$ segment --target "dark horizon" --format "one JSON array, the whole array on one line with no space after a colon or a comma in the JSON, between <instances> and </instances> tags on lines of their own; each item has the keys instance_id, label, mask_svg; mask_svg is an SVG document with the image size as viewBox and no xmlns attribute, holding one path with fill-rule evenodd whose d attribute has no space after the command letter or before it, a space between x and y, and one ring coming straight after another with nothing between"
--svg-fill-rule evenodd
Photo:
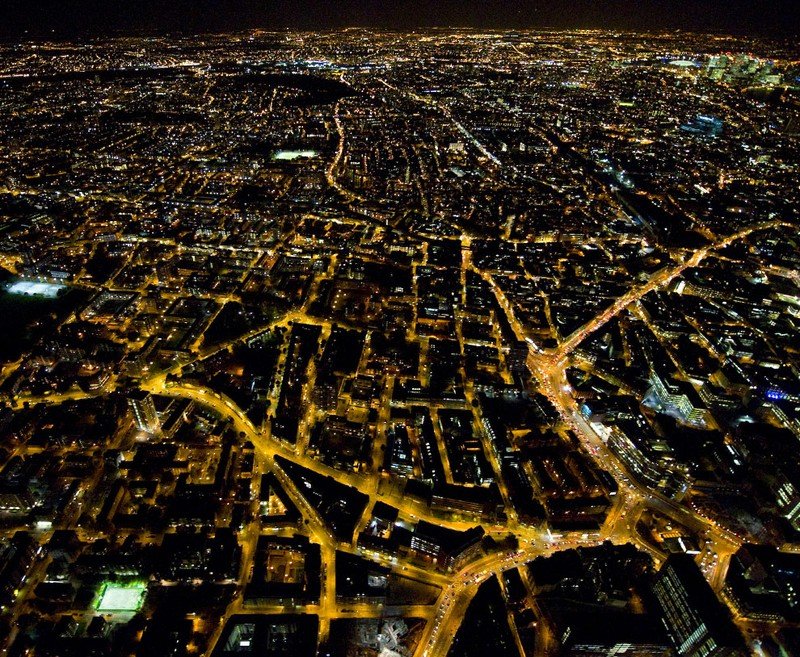
<instances>
[{"instance_id":1,"label":"dark horizon","mask_svg":"<svg viewBox=\"0 0 800 657\"><path fill-rule=\"evenodd\" d=\"M0 36L9 39L31 37L77 38L125 35L181 33L190 34L265 29L328 30L352 27L399 30L433 28L522 29L604 29L630 31L666 31L675 30L757 36L786 37L800 33L800 8L795 0L694 0L642 0L635 2L612 0L600 3L593 0L553 0L546 3L532 0L436 1L405 0L386 8L385 3L353 0L303 2L254 0L133 0L124 4L105 0L9 0L0 29Z\"/></svg>"},{"instance_id":2,"label":"dark horizon","mask_svg":"<svg viewBox=\"0 0 800 657\"><path fill-rule=\"evenodd\" d=\"M800 656L800 355L800 51L785 0L759 15L752 2L555 0L535 11L530 0L405 2L387 8L353 0L257 0L2 0L4 39L0 40L0 520L0 657L492 657L616 656L696 657Z\"/></svg>"}]
</instances>

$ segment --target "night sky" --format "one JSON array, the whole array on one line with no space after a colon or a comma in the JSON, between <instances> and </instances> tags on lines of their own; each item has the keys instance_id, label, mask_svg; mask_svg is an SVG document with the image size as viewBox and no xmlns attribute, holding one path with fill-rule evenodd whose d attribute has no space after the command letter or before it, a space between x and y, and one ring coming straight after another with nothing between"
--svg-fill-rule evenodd
<instances>
[{"instance_id":1,"label":"night sky","mask_svg":"<svg viewBox=\"0 0 800 657\"><path fill-rule=\"evenodd\" d=\"M320 30L348 26L407 28L434 26L467 26L489 28L555 27L560 28L604 28L646 30L674 29L785 36L800 33L800 0L405 0L314 0L28 0L1 0L0 36L15 38L26 34L30 36L100 36L117 33L166 32L197 32L241 30L257 27L270 29L293 28Z\"/></svg>"}]
</instances>

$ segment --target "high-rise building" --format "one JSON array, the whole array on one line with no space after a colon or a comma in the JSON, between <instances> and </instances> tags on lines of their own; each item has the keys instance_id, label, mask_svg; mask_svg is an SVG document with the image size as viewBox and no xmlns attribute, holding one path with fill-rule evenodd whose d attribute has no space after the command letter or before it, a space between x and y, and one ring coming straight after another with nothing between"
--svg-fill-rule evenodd
<instances>
[{"instance_id":1,"label":"high-rise building","mask_svg":"<svg viewBox=\"0 0 800 657\"><path fill-rule=\"evenodd\" d=\"M720 602L691 556L679 553L670 556L656 575L651 591L659 608L662 621L677 653L682 657L739 657L747 654L742 636L736 628L726 607Z\"/></svg>"},{"instance_id":2,"label":"high-rise building","mask_svg":"<svg viewBox=\"0 0 800 657\"><path fill-rule=\"evenodd\" d=\"M140 390L131 394L128 400L133 414L136 427L140 430L152 434L156 434L160 432L161 426L155 406L154 401L151 394Z\"/></svg>"}]
</instances>

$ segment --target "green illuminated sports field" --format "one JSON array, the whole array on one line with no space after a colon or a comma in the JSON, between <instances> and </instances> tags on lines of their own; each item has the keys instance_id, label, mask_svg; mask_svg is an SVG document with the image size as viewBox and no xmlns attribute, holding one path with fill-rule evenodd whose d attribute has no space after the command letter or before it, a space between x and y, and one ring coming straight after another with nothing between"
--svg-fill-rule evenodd
<instances>
[{"instance_id":1,"label":"green illuminated sports field","mask_svg":"<svg viewBox=\"0 0 800 657\"><path fill-rule=\"evenodd\" d=\"M146 589L146 584L137 581L136 583L124 584L105 583L101 588L96 608L100 612L136 612L141 608L144 600Z\"/></svg>"}]
</instances>

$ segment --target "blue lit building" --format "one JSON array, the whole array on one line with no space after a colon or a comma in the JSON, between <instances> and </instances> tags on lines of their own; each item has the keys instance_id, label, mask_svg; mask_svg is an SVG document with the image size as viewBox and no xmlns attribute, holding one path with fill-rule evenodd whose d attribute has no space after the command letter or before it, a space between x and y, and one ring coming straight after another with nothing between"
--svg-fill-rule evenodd
<instances>
[{"instance_id":1,"label":"blue lit building","mask_svg":"<svg viewBox=\"0 0 800 657\"><path fill-rule=\"evenodd\" d=\"M724 122L720 118L708 115L699 115L680 127L682 131L709 138L715 138L722 134L724 126Z\"/></svg>"}]
</instances>

